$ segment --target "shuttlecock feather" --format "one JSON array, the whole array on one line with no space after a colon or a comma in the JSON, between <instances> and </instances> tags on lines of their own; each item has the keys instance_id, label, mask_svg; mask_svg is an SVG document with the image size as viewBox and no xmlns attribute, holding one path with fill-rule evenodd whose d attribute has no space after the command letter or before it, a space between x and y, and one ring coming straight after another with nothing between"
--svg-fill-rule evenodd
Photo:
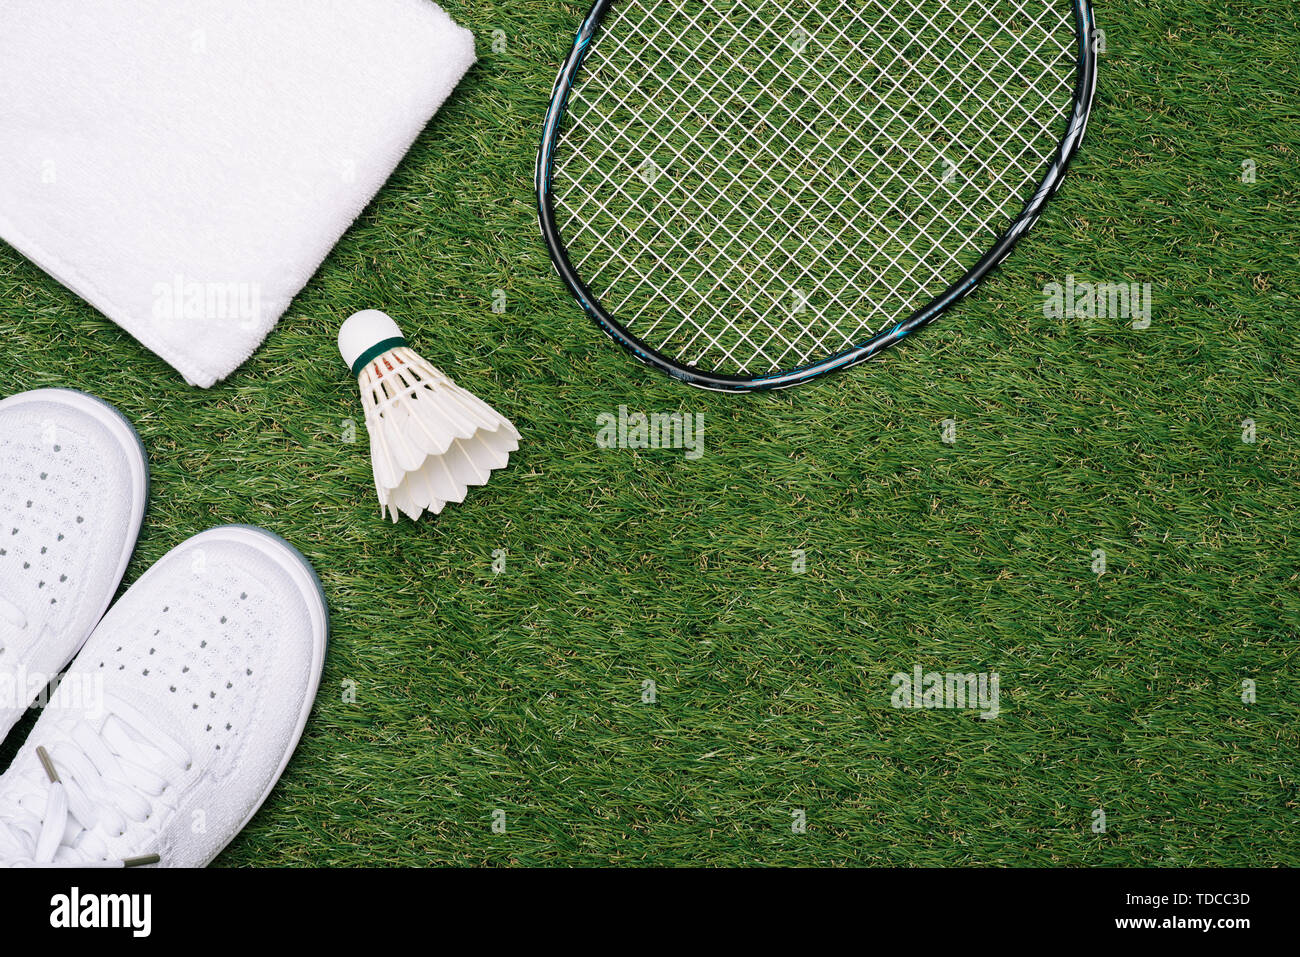
<instances>
[{"instance_id":1,"label":"shuttlecock feather","mask_svg":"<svg viewBox=\"0 0 1300 957\"><path fill-rule=\"evenodd\" d=\"M519 435L512 423L410 349L395 322L382 311L368 310L352 315L339 330L339 350L358 379L370 442L376 489L383 513L396 522L400 513L417 520L426 510L438 515L447 502L462 502L469 487L485 484L493 471L507 466L510 453L518 448Z\"/></svg>"}]
</instances>

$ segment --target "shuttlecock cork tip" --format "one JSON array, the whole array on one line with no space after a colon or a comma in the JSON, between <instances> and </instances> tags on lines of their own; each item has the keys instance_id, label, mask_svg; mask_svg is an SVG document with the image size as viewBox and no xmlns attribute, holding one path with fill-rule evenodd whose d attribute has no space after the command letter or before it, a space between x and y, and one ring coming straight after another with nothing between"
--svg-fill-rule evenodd
<instances>
[{"instance_id":1,"label":"shuttlecock cork tip","mask_svg":"<svg viewBox=\"0 0 1300 957\"><path fill-rule=\"evenodd\" d=\"M376 357L392 349L406 344L400 328L392 318L382 311L371 309L358 312L349 317L340 328L338 336L338 345L341 356L355 375L359 375L361 370Z\"/></svg>"}]
</instances>

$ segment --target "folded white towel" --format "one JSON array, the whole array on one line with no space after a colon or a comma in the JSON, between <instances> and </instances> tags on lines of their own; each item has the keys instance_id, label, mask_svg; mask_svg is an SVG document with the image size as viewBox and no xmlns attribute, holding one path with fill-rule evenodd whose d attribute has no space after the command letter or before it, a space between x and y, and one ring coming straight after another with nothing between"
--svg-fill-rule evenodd
<instances>
[{"instance_id":1,"label":"folded white towel","mask_svg":"<svg viewBox=\"0 0 1300 957\"><path fill-rule=\"evenodd\" d=\"M6 0L0 4L0 236L177 368L189 382L206 388L229 374L252 354L355 217L361 212L475 59L473 37L428 0Z\"/></svg>"}]
</instances>

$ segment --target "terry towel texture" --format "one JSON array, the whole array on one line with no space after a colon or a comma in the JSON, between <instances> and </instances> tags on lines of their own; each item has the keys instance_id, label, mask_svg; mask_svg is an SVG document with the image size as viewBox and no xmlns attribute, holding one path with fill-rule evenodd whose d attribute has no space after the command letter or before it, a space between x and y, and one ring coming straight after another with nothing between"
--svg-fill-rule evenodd
<instances>
[{"instance_id":1,"label":"terry towel texture","mask_svg":"<svg viewBox=\"0 0 1300 957\"><path fill-rule=\"evenodd\" d=\"M179 370L190 383L208 388L249 358L475 60L473 37L428 0L6 0L0 4L0 236Z\"/></svg>"}]
</instances>

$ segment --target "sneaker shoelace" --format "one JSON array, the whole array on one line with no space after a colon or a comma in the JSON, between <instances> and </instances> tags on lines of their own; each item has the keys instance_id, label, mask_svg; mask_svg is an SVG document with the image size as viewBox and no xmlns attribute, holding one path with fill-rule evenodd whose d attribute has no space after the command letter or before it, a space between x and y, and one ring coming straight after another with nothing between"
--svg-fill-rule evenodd
<instances>
[{"instance_id":1,"label":"sneaker shoelace","mask_svg":"<svg viewBox=\"0 0 1300 957\"><path fill-rule=\"evenodd\" d=\"M99 731L79 719L69 735L48 748L37 746L41 767L12 782L0 781L8 793L0 794L0 866L136 866L160 862L156 855L108 861L107 839L122 836L131 824L149 821L164 810L174 809L167 796L168 788L192 767L189 752L146 717L122 700L105 694L106 717Z\"/></svg>"}]
</instances>

